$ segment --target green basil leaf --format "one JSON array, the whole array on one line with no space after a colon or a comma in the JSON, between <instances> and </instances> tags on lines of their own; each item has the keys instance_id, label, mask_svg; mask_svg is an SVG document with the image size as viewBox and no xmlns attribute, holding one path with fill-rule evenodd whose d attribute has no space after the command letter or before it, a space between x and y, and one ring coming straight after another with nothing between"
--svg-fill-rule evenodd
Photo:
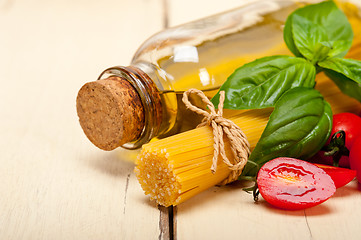
<instances>
[{"instance_id":1,"label":"green basil leaf","mask_svg":"<svg viewBox=\"0 0 361 240\"><path fill-rule=\"evenodd\" d=\"M319 66L323 68L332 70L342 74L348 78L358 83L361 83L361 61L352 59L340 58L331 58L319 63Z\"/></svg>"},{"instance_id":2,"label":"green basil leaf","mask_svg":"<svg viewBox=\"0 0 361 240\"><path fill-rule=\"evenodd\" d=\"M279 100L276 104L274 110L270 116L269 121L260 139L255 148L252 152L249 160L258 164L261 166L268 161L277 157L292 157L306 159L316 153L325 143L330 135L332 124L332 113L330 105L324 100L322 95L317 90L301 87L297 87L286 92ZM257 172L257 168L248 162L242 174L248 176L255 176Z\"/></svg>"},{"instance_id":3,"label":"green basil leaf","mask_svg":"<svg viewBox=\"0 0 361 240\"><path fill-rule=\"evenodd\" d=\"M283 32L283 37L287 47L296 57L302 57L304 56L300 53L295 44L294 41L292 30L292 26L293 24L292 20L293 18L293 14L289 15L286 21Z\"/></svg>"},{"instance_id":4,"label":"green basil leaf","mask_svg":"<svg viewBox=\"0 0 361 240\"><path fill-rule=\"evenodd\" d=\"M313 88L315 84L315 79L316 69L311 63L302 58L298 58L289 56L272 56L270 57L265 57L244 65L236 70L221 87L220 91L225 90L225 95L224 108L231 109L255 109L273 107L277 100L281 97L283 93L292 88L301 86ZM212 100L216 107L219 102L219 93L217 93Z\"/></svg>"},{"instance_id":5,"label":"green basil leaf","mask_svg":"<svg viewBox=\"0 0 361 240\"><path fill-rule=\"evenodd\" d=\"M319 25L313 22L308 19L298 15L293 15L293 32L295 44L300 53L307 59L308 59L315 63L326 58L332 47L328 43L328 37L325 29Z\"/></svg>"},{"instance_id":6,"label":"green basil leaf","mask_svg":"<svg viewBox=\"0 0 361 240\"><path fill-rule=\"evenodd\" d=\"M327 1L311 5L295 10L287 19L284 31L284 39L289 49L297 56L301 55L314 63L321 61L329 57L344 57L352 45L353 33L352 28L345 15L336 5L333 1Z\"/></svg>"},{"instance_id":7,"label":"green basil leaf","mask_svg":"<svg viewBox=\"0 0 361 240\"><path fill-rule=\"evenodd\" d=\"M337 58L331 58L317 64L323 68L327 76L334 81L336 85L340 88L342 92L349 96L354 98L361 102L361 61L351 59Z\"/></svg>"}]
</instances>

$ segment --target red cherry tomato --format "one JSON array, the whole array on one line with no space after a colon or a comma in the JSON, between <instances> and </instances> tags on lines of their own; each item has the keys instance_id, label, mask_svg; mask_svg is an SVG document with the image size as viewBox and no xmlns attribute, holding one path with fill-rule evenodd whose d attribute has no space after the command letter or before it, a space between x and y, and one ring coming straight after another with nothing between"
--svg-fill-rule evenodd
<instances>
[{"instance_id":1,"label":"red cherry tomato","mask_svg":"<svg viewBox=\"0 0 361 240\"><path fill-rule=\"evenodd\" d=\"M341 113L333 115L333 124L331 134L331 136L335 133L341 130L345 131L346 135L345 146L350 150L355 139L358 135L361 135L361 117L357 116L356 114L345 112L346 113Z\"/></svg>"},{"instance_id":2,"label":"red cherry tomato","mask_svg":"<svg viewBox=\"0 0 361 240\"><path fill-rule=\"evenodd\" d=\"M360 183L361 183L361 137L357 137L359 138L356 138L350 150L349 158L350 160L350 165L351 169L356 170L357 174L357 178Z\"/></svg>"},{"instance_id":3,"label":"red cherry tomato","mask_svg":"<svg viewBox=\"0 0 361 240\"><path fill-rule=\"evenodd\" d=\"M272 160L263 165L260 170L257 177L257 182L260 194L267 202L276 207L289 210L297 210L312 207L325 201L333 195L336 189L333 181L329 175L322 169L310 163L298 159L281 157Z\"/></svg>"},{"instance_id":4,"label":"red cherry tomato","mask_svg":"<svg viewBox=\"0 0 361 240\"><path fill-rule=\"evenodd\" d=\"M338 188L344 186L354 179L356 176L356 171L354 170L343 168L337 167L321 164L315 164L316 166L321 168L331 177L335 184L336 188Z\"/></svg>"}]
</instances>

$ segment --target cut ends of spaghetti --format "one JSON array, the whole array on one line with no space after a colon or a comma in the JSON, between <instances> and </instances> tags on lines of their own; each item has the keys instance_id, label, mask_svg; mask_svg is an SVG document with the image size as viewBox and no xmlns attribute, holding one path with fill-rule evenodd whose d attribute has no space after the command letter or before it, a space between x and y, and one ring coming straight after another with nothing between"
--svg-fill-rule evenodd
<instances>
[{"instance_id":1,"label":"cut ends of spaghetti","mask_svg":"<svg viewBox=\"0 0 361 240\"><path fill-rule=\"evenodd\" d=\"M176 176L173 171L173 167L169 164L168 158L169 154L168 154L165 149L160 151L155 151L143 150L139 156L138 154L137 165L135 172L137 177L146 195L149 195L151 200L155 200L159 204L167 207L176 204L181 192L181 188Z\"/></svg>"}]
</instances>

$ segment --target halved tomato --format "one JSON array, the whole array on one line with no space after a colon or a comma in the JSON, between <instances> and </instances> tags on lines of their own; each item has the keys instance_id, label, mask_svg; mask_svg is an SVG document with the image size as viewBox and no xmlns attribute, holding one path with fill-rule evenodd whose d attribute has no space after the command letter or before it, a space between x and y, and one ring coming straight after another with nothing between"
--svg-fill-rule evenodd
<instances>
[{"instance_id":1,"label":"halved tomato","mask_svg":"<svg viewBox=\"0 0 361 240\"><path fill-rule=\"evenodd\" d=\"M281 157L272 160L268 162L261 167L257 177L257 182L260 194L267 202L276 207L289 210L299 210L315 206L325 201L331 197L336 190L334 182L326 172L320 168L308 162L292 158Z\"/></svg>"},{"instance_id":2,"label":"halved tomato","mask_svg":"<svg viewBox=\"0 0 361 240\"><path fill-rule=\"evenodd\" d=\"M344 186L353 180L356 176L356 171L354 170L338 167L331 166L322 164L313 164L316 165L318 167L322 168L332 179L334 181L336 188L338 188Z\"/></svg>"}]
</instances>

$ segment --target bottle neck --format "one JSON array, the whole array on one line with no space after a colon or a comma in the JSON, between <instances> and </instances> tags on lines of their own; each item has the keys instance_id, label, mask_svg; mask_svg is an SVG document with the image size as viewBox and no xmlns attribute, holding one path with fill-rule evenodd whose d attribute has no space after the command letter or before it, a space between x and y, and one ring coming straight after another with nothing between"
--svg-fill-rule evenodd
<instances>
[{"instance_id":1,"label":"bottle neck","mask_svg":"<svg viewBox=\"0 0 361 240\"><path fill-rule=\"evenodd\" d=\"M144 116L145 119L143 129L138 139L132 141L121 146L128 149L135 149L140 147L144 144L148 142L153 138L158 135L160 128L162 120L162 107L161 98L158 90L154 82L150 79L148 75L138 68L131 66L124 67L122 66L118 66L109 68L102 72L98 79L98 80L105 79L112 77L118 77L126 79L134 88L137 92L141 100L143 106Z\"/></svg>"}]
</instances>

